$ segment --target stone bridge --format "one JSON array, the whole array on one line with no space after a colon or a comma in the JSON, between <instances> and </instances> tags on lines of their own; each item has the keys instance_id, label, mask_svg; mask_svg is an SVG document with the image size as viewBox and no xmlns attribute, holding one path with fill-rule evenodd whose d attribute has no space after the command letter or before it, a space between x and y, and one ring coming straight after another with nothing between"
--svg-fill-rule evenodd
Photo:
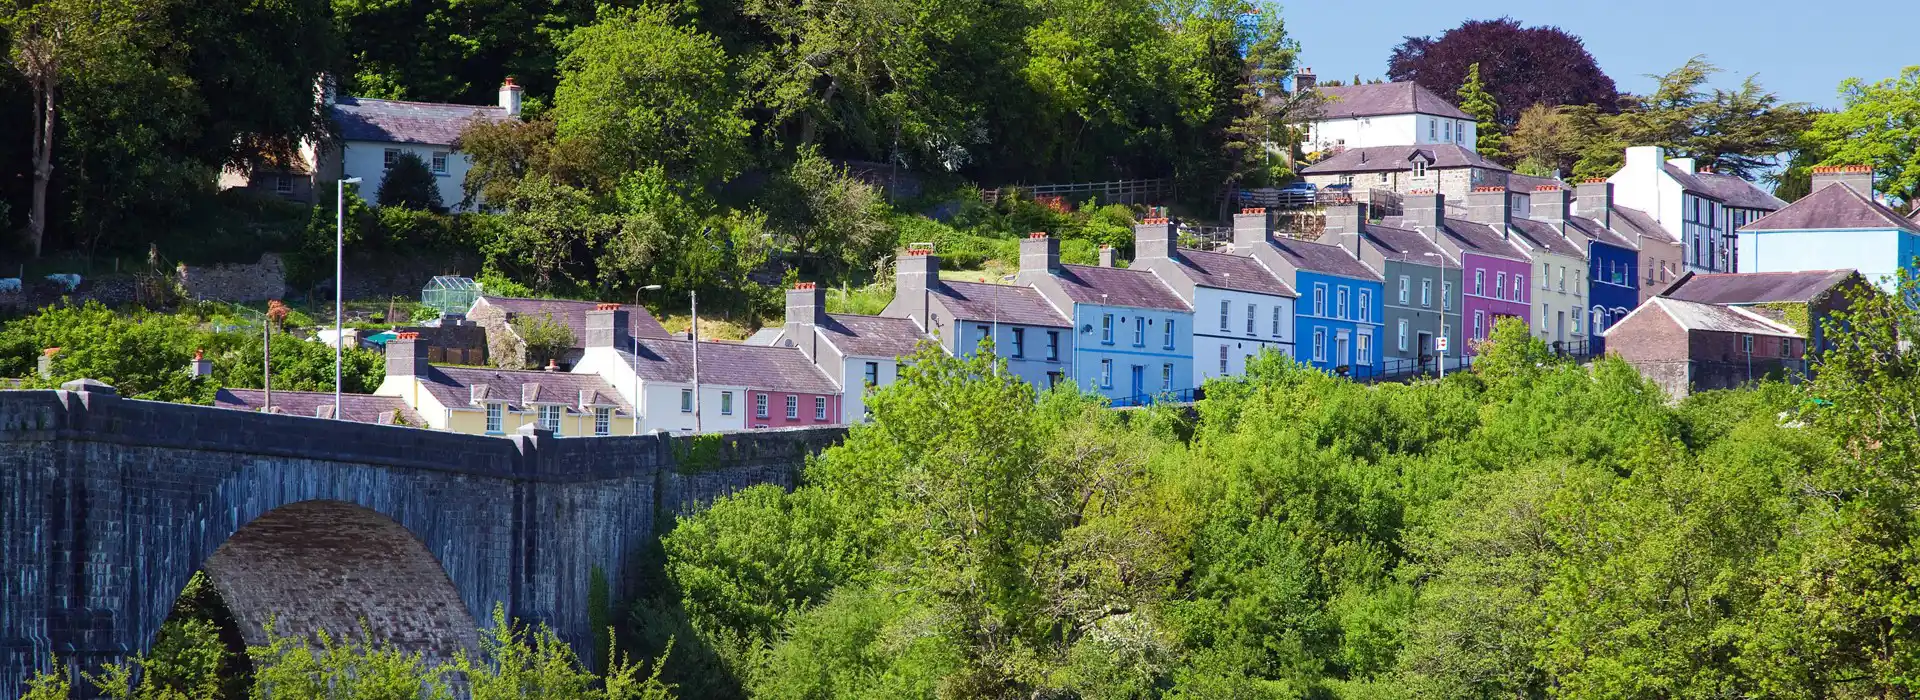
<instances>
[{"instance_id":1,"label":"stone bridge","mask_svg":"<svg viewBox=\"0 0 1920 700\"><path fill-rule=\"evenodd\" d=\"M580 650L590 641L588 591L598 570L619 600L631 597L641 554L672 515L735 489L761 482L792 486L806 457L843 438L844 429L765 431L701 438L654 436L556 439L543 431L498 438L124 399L107 386L82 380L61 391L0 391L0 699L20 696L25 676L57 659L75 668L90 668L146 650L193 572L205 569L250 644L261 642L269 615L280 633L357 632L363 619L375 638L437 658L472 646L495 604L521 620L547 622Z\"/></svg>"}]
</instances>

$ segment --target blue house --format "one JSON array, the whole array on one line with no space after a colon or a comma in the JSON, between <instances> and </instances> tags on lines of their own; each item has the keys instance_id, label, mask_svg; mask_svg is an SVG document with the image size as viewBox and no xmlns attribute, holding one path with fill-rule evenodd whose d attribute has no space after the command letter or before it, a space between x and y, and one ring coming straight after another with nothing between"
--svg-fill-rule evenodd
<instances>
[{"instance_id":1,"label":"blue house","mask_svg":"<svg viewBox=\"0 0 1920 700\"><path fill-rule=\"evenodd\" d=\"M1738 229L1738 272L1798 272L1852 268L1887 292L1893 292L1897 274L1920 275L1920 224L1887 206L1875 197L1874 172L1869 166L1826 166L1813 168L1811 194Z\"/></svg>"},{"instance_id":2,"label":"blue house","mask_svg":"<svg viewBox=\"0 0 1920 700\"><path fill-rule=\"evenodd\" d=\"M1071 323L1072 377L1089 391L1110 398L1116 405L1138 405L1163 397L1190 398L1193 387L1192 324L1193 310L1177 293L1149 271L1111 267L1111 250L1102 250L1102 266L1065 265L1059 262L1058 241L1039 232L1022 241L1019 283L1034 288Z\"/></svg>"},{"instance_id":3,"label":"blue house","mask_svg":"<svg viewBox=\"0 0 1920 700\"><path fill-rule=\"evenodd\" d=\"M1571 214L1565 218L1567 237L1583 248L1588 262L1586 313L1590 353L1597 355L1605 352L1604 331L1637 308L1641 293L1640 242L1647 234L1634 227L1627 216L1615 216L1618 209L1612 201L1613 183L1596 180L1578 184Z\"/></svg>"},{"instance_id":4,"label":"blue house","mask_svg":"<svg viewBox=\"0 0 1920 700\"><path fill-rule=\"evenodd\" d=\"M1299 294L1296 309L1295 351L1297 360L1328 371L1346 372L1348 376L1367 376L1383 372L1381 340L1384 324L1384 287L1382 274L1360 260L1357 251L1337 246L1271 237L1270 232L1256 227L1235 227L1235 250L1256 257ZM1344 239L1358 246L1359 236Z\"/></svg>"}]
</instances>

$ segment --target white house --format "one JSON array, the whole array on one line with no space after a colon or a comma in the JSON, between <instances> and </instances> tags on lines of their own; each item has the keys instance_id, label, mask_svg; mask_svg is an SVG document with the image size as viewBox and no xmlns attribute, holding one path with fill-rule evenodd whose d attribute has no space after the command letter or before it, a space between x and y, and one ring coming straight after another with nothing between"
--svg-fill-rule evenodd
<instances>
[{"instance_id":1,"label":"white house","mask_svg":"<svg viewBox=\"0 0 1920 700\"><path fill-rule=\"evenodd\" d=\"M1412 82L1403 82L1363 85L1319 87L1310 69L1303 69L1295 77L1296 90L1316 90L1324 97L1309 125L1307 151L1332 152L1356 148L1450 144L1477 151L1477 129L1474 119L1447 100Z\"/></svg>"},{"instance_id":2,"label":"white house","mask_svg":"<svg viewBox=\"0 0 1920 700\"><path fill-rule=\"evenodd\" d=\"M1735 221L1742 225L1783 207L1784 203L1741 178L1698 171L1694 158L1668 158L1665 149L1655 146L1627 147L1624 165L1606 180L1614 185L1614 199L1620 205L1648 213L1665 230L1682 243L1682 264L1687 271L1712 272L1740 272L1734 244Z\"/></svg>"},{"instance_id":3,"label":"white house","mask_svg":"<svg viewBox=\"0 0 1920 700\"><path fill-rule=\"evenodd\" d=\"M824 290L813 283L800 283L787 292L786 323L770 345L781 348L796 348L841 388L842 398L838 420L849 423L865 419L867 413L864 401L867 391L889 385L899 378L900 358L910 355L924 342L932 342L912 319L905 318L825 313Z\"/></svg>"},{"instance_id":4,"label":"white house","mask_svg":"<svg viewBox=\"0 0 1920 700\"><path fill-rule=\"evenodd\" d=\"M1203 386L1207 378L1243 376L1248 361L1266 349L1292 357L1295 351L1295 312L1297 293L1253 256L1177 248L1177 223L1166 219L1149 219L1135 227L1135 258L1130 267L1151 271L1194 308L1192 386Z\"/></svg>"}]
</instances>

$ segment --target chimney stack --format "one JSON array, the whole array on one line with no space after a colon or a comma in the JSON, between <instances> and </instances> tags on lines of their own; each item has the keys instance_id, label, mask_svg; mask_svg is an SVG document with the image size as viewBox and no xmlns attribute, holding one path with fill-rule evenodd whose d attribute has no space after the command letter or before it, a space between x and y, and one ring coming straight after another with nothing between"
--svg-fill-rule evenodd
<instances>
[{"instance_id":1,"label":"chimney stack","mask_svg":"<svg viewBox=\"0 0 1920 700\"><path fill-rule=\"evenodd\" d=\"M1491 225L1498 229L1503 238L1509 235L1507 228L1511 221L1511 204L1506 188L1495 186L1489 187L1475 187L1468 195L1468 219L1473 222Z\"/></svg>"},{"instance_id":2,"label":"chimney stack","mask_svg":"<svg viewBox=\"0 0 1920 700\"><path fill-rule=\"evenodd\" d=\"M40 378L44 380L51 380L54 374L53 367L54 359L61 351L61 347L51 347L43 350L43 354L38 358L37 365L37 372Z\"/></svg>"},{"instance_id":3,"label":"chimney stack","mask_svg":"<svg viewBox=\"0 0 1920 700\"><path fill-rule=\"evenodd\" d=\"M1329 206L1325 211L1325 219L1324 234L1331 235L1341 235L1359 232L1366 216L1365 205L1358 203L1348 203Z\"/></svg>"},{"instance_id":4,"label":"chimney stack","mask_svg":"<svg viewBox=\"0 0 1920 700\"><path fill-rule=\"evenodd\" d=\"M1134 260L1172 259L1176 256L1177 236L1177 222L1167 217L1150 217L1142 220L1134 229L1135 251ZM1103 262L1103 266L1109 266Z\"/></svg>"},{"instance_id":5,"label":"chimney stack","mask_svg":"<svg viewBox=\"0 0 1920 700\"><path fill-rule=\"evenodd\" d=\"M521 112L523 93L523 88L517 85L514 79L510 76L505 79L499 90L499 106L505 110L508 116L518 118Z\"/></svg>"},{"instance_id":6,"label":"chimney stack","mask_svg":"<svg viewBox=\"0 0 1920 700\"><path fill-rule=\"evenodd\" d=\"M1416 228L1430 239L1437 240L1439 235L1445 210L1444 196L1430 189L1416 189L1407 193L1403 198L1404 223Z\"/></svg>"},{"instance_id":7,"label":"chimney stack","mask_svg":"<svg viewBox=\"0 0 1920 700\"><path fill-rule=\"evenodd\" d=\"M1670 158L1666 162L1689 174L1694 174L1698 172L1696 158L1686 157L1684 158Z\"/></svg>"},{"instance_id":8,"label":"chimney stack","mask_svg":"<svg viewBox=\"0 0 1920 700\"><path fill-rule=\"evenodd\" d=\"M418 332L406 331L398 334L386 344L386 374L390 377L429 377L430 369L426 349L420 341Z\"/></svg>"},{"instance_id":9,"label":"chimney stack","mask_svg":"<svg viewBox=\"0 0 1920 700\"><path fill-rule=\"evenodd\" d=\"M601 303L585 314L585 348L608 348L632 350L629 312L617 303Z\"/></svg>"},{"instance_id":10,"label":"chimney stack","mask_svg":"<svg viewBox=\"0 0 1920 700\"><path fill-rule=\"evenodd\" d=\"M1265 208L1245 208L1235 215L1233 221L1233 246L1239 253L1250 253L1256 246L1265 245L1272 235L1274 227L1272 217Z\"/></svg>"},{"instance_id":11,"label":"chimney stack","mask_svg":"<svg viewBox=\"0 0 1920 700\"><path fill-rule=\"evenodd\" d=\"M788 340L801 349L810 360L816 359L818 350L815 328L826 320L825 304L825 291L812 282L800 282L786 292L785 334Z\"/></svg>"},{"instance_id":12,"label":"chimney stack","mask_svg":"<svg viewBox=\"0 0 1920 700\"><path fill-rule=\"evenodd\" d=\"M1057 239L1053 239L1044 232L1034 232L1021 242L1020 255L1020 271L1021 275L1040 274L1052 274L1060 270L1059 244Z\"/></svg>"},{"instance_id":13,"label":"chimney stack","mask_svg":"<svg viewBox=\"0 0 1920 700\"><path fill-rule=\"evenodd\" d=\"M1304 93L1315 89L1317 85L1317 78L1310 67L1303 67L1296 72L1294 89L1296 93Z\"/></svg>"},{"instance_id":14,"label":"chimney stack","mask_svg":"<svg viewBox=\"0 0 1920 700\"><path fill-rule=\"evenodd\" d=\"M1811 192L1817 192L1828 185L1837 183L1847 185L1862 196L1872 199L1874 195L1874 173L1871 166L1863 165L1847 165L1843 166L1817 166L1812 169Z\"/></svg>"},{"instance_id":15,"label":"chimney stack","mask_svg":"<svg viewBox=\"0 0 1920 700\"><path fill-rule=\"evenodd\" d=\"M932 286L937 285L939 277L939 262L931 243L911 244L897 253L896 298L904 304L907 315L926 329L930 329L930 296Z\"/></svg>"},{"instance_id":16,"label":"chimney stack","mask_svg":"<svg viewBox=\"0 0 1920 700\"><path fill-rule=\"evenodd\" d=\"M1115 266L1115 258L1113 248L1109 245L1100 245L1098 251L1098 266L1107 268L1111 268Z\"/></svg>"},{"instance_id":17,"label":"chimney stack","mask_svg":"<svg viewBox=\"0 0 1920 700\"><path fill-rule=\"evenodd\" d=\"M1613 204L1613 184L1602 178L1590 178L1577 184L1575 211L1578 215L1598 221L1603 227L1611 229L1611 211Z\"/></svg>"},{"instance_id":18,"label":"chimney stack","mask_svg":"<svg viewBox=\"0 0 1920 700\"><path fill-rule=\"evenodd\" d=\"M189 376L199 378L210 377L212 373L212 365L211 361L204 358L204 351L197 348L187 369Z\"/></svg>"},{"instance_id":19,"label":"chimney stack","mask_svg":"<svg viewBox=\"0 0 1920 700\"><path fill-rule=\"evenodd\" d=\"M1542 185L1534 188L1531 194L1531 209L1534 218L1553 223L1563 223L1570 215L1568 193L1558 185Z\"/></svg>"},{"instance_id":20,"label":"chimney stack","mask_svg":"<svg viewBox=\"0 0 1920 700\"><path fill-rule=\"evenodd\" d=\"M1631 146L1625 149L1623 168L1634 172L1657 173L1662 171L1667 161L1664 148L1657 146Z\"/></svg>"}]
</instances>

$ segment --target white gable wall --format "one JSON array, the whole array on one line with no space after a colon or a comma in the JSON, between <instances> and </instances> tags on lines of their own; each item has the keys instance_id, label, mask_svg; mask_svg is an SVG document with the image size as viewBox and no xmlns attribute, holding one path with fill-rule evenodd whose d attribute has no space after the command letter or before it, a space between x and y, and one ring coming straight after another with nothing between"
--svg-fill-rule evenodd
<instances>
[{"instance_id":1,"label":"white gable wall","mask_svg":"<svg viewBox=\"0 0 1920 700\"><path fill-rule=\"evenodd\" d=\"M393 143L362 141L348 141L343 144L344 177L363 177L358 190L363 200L370 204L377 204L377 193L386 173L385 154L388 149L414 153L431 168L433 153L448 153L446 174L436 174L442 203L450 210L460 210L459 204L463 198L462 185L471 166L471 159L467 154L453 150L451 146L409 143ZM315 196L324 203L333 199L334 193L318 192Z\"/></svg>"},{"instance_id":2,"label":"white gable wall","mask_svg":"<svg viewBox=\"0 0 1920 700\"><path fill-rule=\"evenodd\" d=\"M1349 149L1382 146L1396 146L1453 143L1477 153L1477 127L1473 121L1418 114L1402 114L1338 119L1323 119L1310 124L1308 151L1325 151L1341 145Z\"/></svg>"}]
</instances>

